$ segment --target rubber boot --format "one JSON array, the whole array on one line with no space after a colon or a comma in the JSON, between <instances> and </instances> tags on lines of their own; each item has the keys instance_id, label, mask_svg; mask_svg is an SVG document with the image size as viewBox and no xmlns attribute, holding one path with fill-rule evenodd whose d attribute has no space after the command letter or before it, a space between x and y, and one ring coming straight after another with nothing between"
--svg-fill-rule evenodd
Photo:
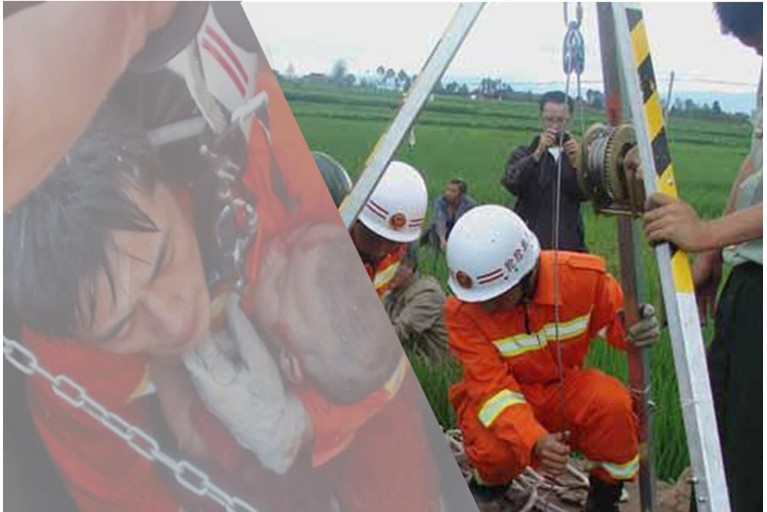
<instances>
[{"instance_id":1,"label":"rubber boot","mask_svg":"<svg viewBox=\"0 0 767 512\"><path fill-rule=\"evenodd\" d=\"M620 512L618 505L622 492L623 486L623 482L612 484L607 483L591 475L590 478L590 484L586 507L586 512Z\"/></svg>"},{"instance_id":2,"label":"rubber boot","mask_svg":"<svg viewBox=\"0 0 767 512\"><path fill-rule=\"evenodd\" d=\"M471 493L475 500L477 507L480 512L502 512L506 510L505 503L505 494L508 488L506 485L489 486L478 483L473 477L469 482L468 486Z\"/></svg>"}]
</instances>

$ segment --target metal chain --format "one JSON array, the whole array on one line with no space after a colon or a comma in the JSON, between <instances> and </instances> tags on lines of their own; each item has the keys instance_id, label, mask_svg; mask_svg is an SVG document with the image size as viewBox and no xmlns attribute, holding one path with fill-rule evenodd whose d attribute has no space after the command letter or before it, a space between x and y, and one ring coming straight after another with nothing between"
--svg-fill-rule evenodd
<instances>
[{"instance_id":1,"label":"metal chain","mask_svg":"<svg viewBox=\"0 0 767 512\"><path fill-rule=\"evenodd\" d=\"M159 463L171 471L180 485L197 496L207 497L222 506L229 512L256 512L258 511L241 498L229 494L213 483L208 475L195 465L183 459L177 460L162 451L157 440L138 427L129 423L117 414L112 412L88 395L83 387L66 375L54 375L40 365L34 353L20 343L4 336L3 343L3 351L6 360L20 371L29 376L39 375L47 381L55 395L74 408L83 411L121 439L135 452L147 460Z\"/></svg>"}]
</instances>

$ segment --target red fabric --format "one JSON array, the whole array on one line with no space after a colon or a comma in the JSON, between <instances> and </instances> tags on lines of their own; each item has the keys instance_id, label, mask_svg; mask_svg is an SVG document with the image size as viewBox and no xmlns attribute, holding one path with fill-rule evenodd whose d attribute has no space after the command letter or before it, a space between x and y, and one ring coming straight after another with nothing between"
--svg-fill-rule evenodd
<instances>
[{"instance_id":1,"label":"red fabric","mask_svg":"<svg viewBox=\"0 0 767 512\"><path fill-rule=\"evenodd\" d=\"M258 199L256 208L259 218L259 226L254 245L248 253L246 264L246 272L249 282L253 283L257 280L264 248L275 237L307 223L330 222L341 226L341 220L317 168L315 162L274 76L270 73L260 73L255 90L265 90L270 98L268 135L258 120L253 121L248 149L249 159L243 182ZM252 311L258 298L253 295L254 287L250 287L245 299L246 310Z\"/></svg>"},{"instance_id":2,"label":"red fabric","mask_svg":"<svg viewBox=\"0 0 767 512\"><path fill-rule=\"evenodd\" d=\"M337 404L330 401L318 390L310 385L298 387L294 390L304 405L313 423L315 439L312 460L314 466L320 466L338 455L350 446L358 430L386 405L390 398L387 392L382 388L354 404L350 405Z\"/></svg>"},{"instance_id":3,"label":"red fabric","mask_svg":"<svg viewBox=\"0 0 767 512\"><path fill-rule=\"evenodd\" d=\"M179 506L152 463L140 457L122 440L83 412L75 409L57 397L43 378L28 378L28 397L31 413L39 432L53 459L65 477L69 490L82 512L111 510L118 511L151 510L160 512L178 510ZM154 421L145 399L130 400L131 395L137 391L147 370L146 359L140 356L118 356L79 344L69 339L51 339L25 329L23 336L25 345L35 353L41 365L54 375L61 374L69 376L83 386L90 396L131 423L139 426L150 434L154 433Z\"/></svg>"},{"instance_id":4,"label":"red fabric","mask_svg":"<svg viewBox=\"0 0 767 512\"><path fill-rule=\"evenodd\" d=\"M552 333L547 343L541 342L545 324L551 326L555 320L553 287L554 265L553 252L544 251L541 255L537 288L531 303L508 310L489 313L479 304L462 303L452 296L445 305L450 348L463 366L463 379L451 387L450 399L458 414L468 456L483 478L492 483L506 482L532 463L531 454L536 441L548 432L561 430L557 393L559 387L556 342ZM603 328L609 343L621 349L627 348L619 313L623 305L622 291L616 280L606 272L604 261L597 256L560 252L558 256L561 302L559 310L560 326L587 318L587 323L573 335L560 327L560 341L563 365L567 373L565 392L567 396L566 419L568 428L573 431L573 444L592 461L626 463L636 454L637 445L635 421L626 389L616 381L596 372L581 369L591 341ZM479 419L478 414L487 403L505 390L522 395L524 401L504 408L487 427ZM526 351L501 353L501 347L510 347L508 340L519 335L537 334Z\"/></svg>"},{"instance_id":5,"label":"red fabric","mask_svg":"<svg viewBox=\"0 0 767 512\"><path fill-rule=\"evenodd\" d=\"M250 282L257 281L261 258L267 244L276 237L307 223L326 222L341 225L341 220L308 148L273 75L269 73L261 76L257 89L265 89L270 96L269 128L271 137L267 140L265 132L256 120L253 124L249 147L249 165L243 181L258 199L257 208L260 223L256 241L247 258L247 274ZM412 417L412 412L419 410L415 404L410 411L402 405L395 406L380 419L376 414L390 402L387 391L380 389L355 404L345 405L334 403L317 389L307 384L294 389L306 408L314 427L315 441L312 459L315 466L323 465L346 450L353 453L345 464L349 469L340 476L339 485L352 475L366 475L376 467L382 466L390 476L380 475L380 479L369 479L356 482L362 496L366 487L389 486L383 483L396 480L391 469L401 464L383 464L374 449L355 439L367 423L386 424L388 429L412 428L424 434L421 419ZM424 471L411 485L423 485L429 479L426 467L430 453L414 448L406 458ZM380 262L376 271L380 271L399 260L404 252L403 247ZM246 293L245 307L251 312L260 298L254 295L255 286ZM400 390L393 401L398 404L410 403L411 397L398 397L405 390ZM387 288L377 290L381 296Z\"/></svg>"},{"instance_id":6,"label":"red fabric","mask_svg":"<svg viewBox=\"0 0 767 512\"><path fill-rule=\"evenodd\" d=\"M211 475L217 482L226 483L222 486L257 508L273 512L290 512L302 510L310 510L320 512L330 512L331 508L332 482L328 481L327 476L312 469L309 450L304 450L285 474L279 475L263 467L251 453L241 448L225 427L211 413L202 401L194 403L192 415L195 429L211 449L217 463L212 469Z\"/></svg>"},{"instance_id":7,"label":"red fabric","mask_svg":"<svg viewBox=\"0 0 767 512\"><path fill-rule=\"evenodd\" d=\"M413 373L409 370L401 390L386 406L359 429L351 446L321 470L329 472L336 483L337 496L344 512L435 512L439 511L439 470L431 456L418 402L418 384Z\"/></svg>"}]
</instances>

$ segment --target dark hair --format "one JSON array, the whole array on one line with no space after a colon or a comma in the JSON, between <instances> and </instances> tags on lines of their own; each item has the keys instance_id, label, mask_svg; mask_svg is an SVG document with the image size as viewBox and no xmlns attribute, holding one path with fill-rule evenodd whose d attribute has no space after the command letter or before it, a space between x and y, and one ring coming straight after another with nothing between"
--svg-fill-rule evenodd
<instances>
[{"instance_id":1,"label":"dark hair","mask_svg":"<svg viewBox=\"0 0 767 512\"><path fill-rule=\"evenodd\" d=\"M763 6L762 2L715 2L714 7L720 22L725 33L731 34L739 38L753 36L761 34L763 30Z\"/></svg>"},{"instance_id":2,"label":"dark hair","mask_svg":"<svg viewBox=\"0 0 767 512\"><path fill-rule=\"evenodd\" d=\"M463 194L467 193L468 189L468 185L467 184L464 180L455 178L457 179L450 179L449 184L458 186L459 190Z\"/></svg>"},{"instance_id":3,"label":"dark hair","mask_svg":"<svg viewBox=\"0 0 767 512\"><path fill-rule=\"evenodd\" d=\"M570 114L573 114L574 104L573 99L566 95L560 91L549 91L542 95L539 101L539 111L542 112L546 103L567 104Z\"/></svg>"},{"instance_id":4,"label":"dark hair","mask_svg":"<svg viewBox=\"0 0 767 512\"><path fill-rule=\"evenodd\" d=\"M4 235L5 294L16 308L22 322L29 327L49 336L62 337L76 336L80 325L94 314L96 282L101 270L105 271L113 297L115 292L109 260L114 232L119 230L149 232L157 230L155 224L134 202L128 194L131 189L149 193L154 189L159 164L144 132L129 123L118 111L107 105L97 115L85 133L44 182L5 216Z\"/></svg>"}]
</instances>

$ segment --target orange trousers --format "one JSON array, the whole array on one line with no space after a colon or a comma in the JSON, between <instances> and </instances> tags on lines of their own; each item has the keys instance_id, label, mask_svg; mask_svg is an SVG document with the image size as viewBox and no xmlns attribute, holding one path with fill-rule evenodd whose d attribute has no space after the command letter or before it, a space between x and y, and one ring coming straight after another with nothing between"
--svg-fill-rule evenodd
<instances>
[{"instance_id":1,"label":"orange trousers","mask_svg":"<svg viewBox=\"0 0 767 512\"><path fill-rule=\"evenodd\" d=\"M572 369L565 372L563 386L557 381L545 384L522 385L522 390L538 421L545 429L552 433L566 430L570 431L569 444L572 449L579 452L592 463L592 474L605 482L612 483L618 480L634 480L638 466L637 420L632 408L631 400L627 389L620 381L594 369ZM467 407L460 422L464 437L466 455L482 480L489 485L507 484L528 466L535 466L536 462L531 454L521 455L518 450L513 450L508 440L500 439L480 423L477 416L477 408ZM563 399L564 407L562 412L560 395Z\"/></svg>"}]
</instances>

